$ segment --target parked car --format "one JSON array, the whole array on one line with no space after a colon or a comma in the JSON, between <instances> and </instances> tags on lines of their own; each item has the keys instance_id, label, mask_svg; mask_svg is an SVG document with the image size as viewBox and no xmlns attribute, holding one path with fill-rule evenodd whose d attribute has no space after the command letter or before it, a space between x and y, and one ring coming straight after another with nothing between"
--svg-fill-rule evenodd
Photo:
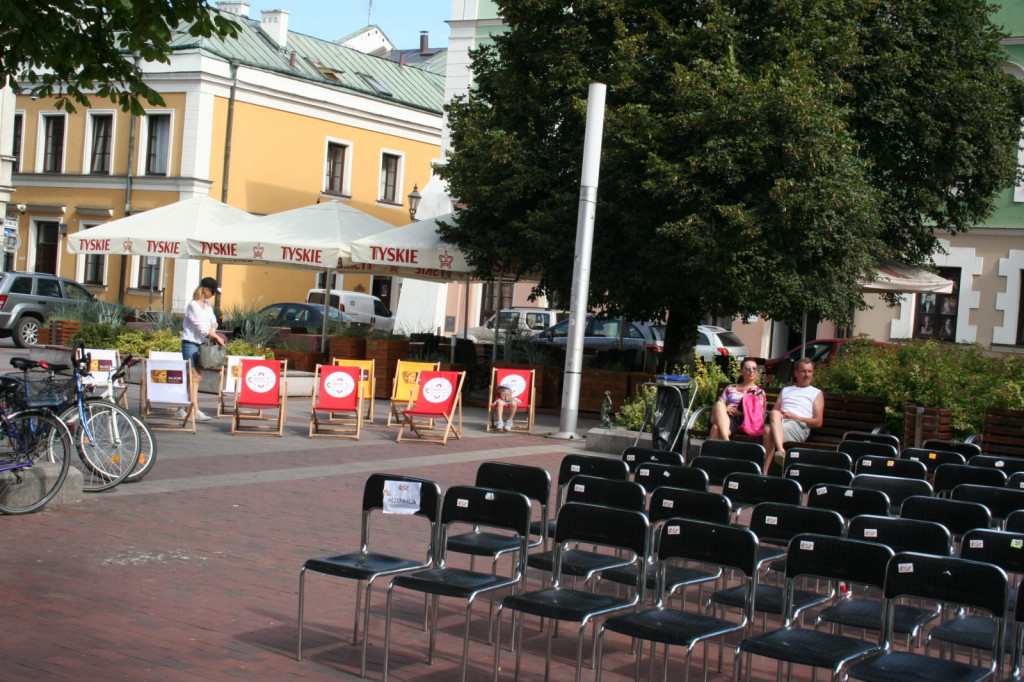
<instances>
[{"instance_id":1,"label":"parked car","mask_svg":"<svg viewBox=\"0 0 1024 682\"><path fill-rule=\"evenodd\" d=\"M843 352L843 348L851 343L861 343L870 342L861 337L849 338L816 339L808 342L803 351L801 346L795 347L782 356L766 360L765 365L766 373L775 374L778 366L785 361L794 361L804 356L808 357L815 362L825 364L833 357ZM889 345L888 343L869 341L879 347Z\"/></svg>"},{"instance_id":2,"label":"parked car","mask_svg":"<svg viewBox=\"0 0 1024 682\"><path fill-rule=\"evenodd\" d=\"M43 273L17 272L0 272L0 337L12 337L18 347L24 348L38 343L38 330L61 303L69 301L91 301L96 297L75 281Z\"/></svg>"},{"instance_id":3,"label":"parked car","mask_svg":"<svg viewBox=\"0 0 1024 682\"><path fill-rule=\"evenodd\" d=\"M715 356L732 356L741 361L748 356L749 352L747 347L734 333L719 326L705 325L699 325L696 346L696 354L706 362L711 362Z\"/></svg>"},{"instance_id":4,"label":"parked car","mask_svg":"<svg viewBox=\"0 0 1024 682\"><path fill-rule=\"evenodd\" d=\"M355 322L371 325L375 329L389 334L394 330L395 320L393 314L380 298L366 293L332 289L329 294L330 298L330 306L337 309ZM308 290L306 303L323 305L325 293L323 288Z\"/></svg>"},{"instance_id":5,"label":"parked car","mask_svg":"<svg viewBox=\"0 0 1024 682\"><path fill-rule=\"evenodd\" d=\"M584 342L584 352L593 352L620 349L634 349L643 350L656 354L661 353L664 347L662 336L656 325L650 323L625 321L621 318L601 318L588 314ZM566 319L530 337L530 341L538 344L564 348L567 344L569 319Z\"/></svg>"},{"instance_id":6,"label":"parked car","mask_svg":"<svg viewBox=\"0 0 1024 682\"><path fill-rule=\"evenodd\" d=\"M295 333L308 333L312 334L321 333L323 322L323 304L317 305L308 303L290 302L271 304L258 312L266 317L270 326L288 328ZM330 324L357 325L370 326L355 322L351 317L336 308L328 308L329 312L328 318Z\"/></svg>"},{"instance_id":7,"label":"parked car","mask_svg":"<svg viewBox=\"0 0 1024 682\"><path fill-rule=\"evenodd\" d=\"M518 332L523 335L528 335L536 333L554 325L568 316L567 312L535 307L514 307L502 309L499 313L488 318L484 325L456 331L454 336L459 339L464 337L473 342L484 343L493 343L495 338L495 320L499 318L503 336L508 331Z\"/></svg>"}]
</instances>

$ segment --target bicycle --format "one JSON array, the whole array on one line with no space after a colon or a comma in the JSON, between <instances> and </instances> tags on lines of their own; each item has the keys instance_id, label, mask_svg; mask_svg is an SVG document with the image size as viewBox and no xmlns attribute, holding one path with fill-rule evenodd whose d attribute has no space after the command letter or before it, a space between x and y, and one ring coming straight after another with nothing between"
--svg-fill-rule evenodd
<instances>
[{"instance_id":1,"label":"bicycle","mask_svg":"<svg viewBox=\"0 0 1024 682\"><path fill-rule=\"evenodd\" d=\"M46 505L58 492L66 479L72 458L72 437L66 426L51 412L39 409L29 409L8 414L7 405L23 387L18 379L0 375L0 470L0 513L13 515L34 512Z\"/></svg>"}]
</instances>

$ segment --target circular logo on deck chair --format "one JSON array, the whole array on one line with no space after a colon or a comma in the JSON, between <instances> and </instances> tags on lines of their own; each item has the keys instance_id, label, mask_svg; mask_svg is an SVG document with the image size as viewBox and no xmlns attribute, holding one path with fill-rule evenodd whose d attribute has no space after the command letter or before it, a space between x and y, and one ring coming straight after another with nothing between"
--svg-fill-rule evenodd
<instances>
[{"instance_id":1,"label":"circular logo on deck chair","mask_svg":"<svg viewBox=\"0 0 1024 682\"><path fill-rule=\"evenodd\" d=\"M264 393L273 389L277 384L278 376L270 369L263 366L256 366L251 369L244 378L247 387L252 390L259 393Z\"/></svg>"},{"instance_id":2,"label":"circular logo on deck chair","mask_svg":"<svg viewBox=\"0 0 1024 682\"><path fill-rule=\"evenodd\" d=\"M524 393L526 386L526 381L522 375L516 374L508 374L501 380L501 385L509 388L513 397L519 397Z\"/></svg>"},{"instance_id":3,"label":"circular logo on deck chair","mask_svg":"<svg viewBox=\"0 0 1024 682\"><path fill-rule=\"evenodd\" d=\"M423 397L428 401L434 403L441 403L446 401L451 395L453 391L453 386L449 380L441 377L437 377L428 381L421 389Z\"/></svg>"},{"instance_id":4,"label":"circular logo on deck chair","mask_svg":"<svg viewBox=\"0 0 1024 682\"><path fill-rule=\"evenodd\" d=\"M355 383L350 375L345 372L337 371L325 378L324 385L324 391L333 398L343 398L349 396L355 388Z\"/></svg>"}]
</instances>

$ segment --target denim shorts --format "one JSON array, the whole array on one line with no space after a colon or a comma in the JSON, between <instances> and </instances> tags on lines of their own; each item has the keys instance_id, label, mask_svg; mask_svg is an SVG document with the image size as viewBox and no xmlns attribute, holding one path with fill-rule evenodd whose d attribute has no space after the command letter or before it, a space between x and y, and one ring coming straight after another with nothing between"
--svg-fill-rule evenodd
<instances>
[{"instance_id":1,"label":"denim shorts","mask_svg":"<svg viewBox=\"0 0 1024 682\"><path fill-rule=\"evenodd\" d=\"M182 340L182 355L184 359L190 363L193 368L198 368L198 357L200 350L200 345L193 342Z\"/></svg>"}]
</instances>

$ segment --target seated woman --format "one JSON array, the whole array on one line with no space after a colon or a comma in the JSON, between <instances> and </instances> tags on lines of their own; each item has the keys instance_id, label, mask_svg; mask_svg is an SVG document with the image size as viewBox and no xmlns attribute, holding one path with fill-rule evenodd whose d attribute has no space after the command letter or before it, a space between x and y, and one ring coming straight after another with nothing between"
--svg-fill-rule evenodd
<instances>
[{"instance_id":1,"label":"seated woman","mask_svg":"<svg viewBox=\"0 0 1024 682\"><path fill-rule=\"evenodd\" d=\"M743 414L740 402L745 394L752 393L759 398L758 402L763 412L767 398L763 390L757 383L759 369L756 359L748 358L741 363L741 373L742 383L728 386L712 408L710 439L730 440L732 434L738 431L743 421Z\"/></svg>"}]
</instances>

